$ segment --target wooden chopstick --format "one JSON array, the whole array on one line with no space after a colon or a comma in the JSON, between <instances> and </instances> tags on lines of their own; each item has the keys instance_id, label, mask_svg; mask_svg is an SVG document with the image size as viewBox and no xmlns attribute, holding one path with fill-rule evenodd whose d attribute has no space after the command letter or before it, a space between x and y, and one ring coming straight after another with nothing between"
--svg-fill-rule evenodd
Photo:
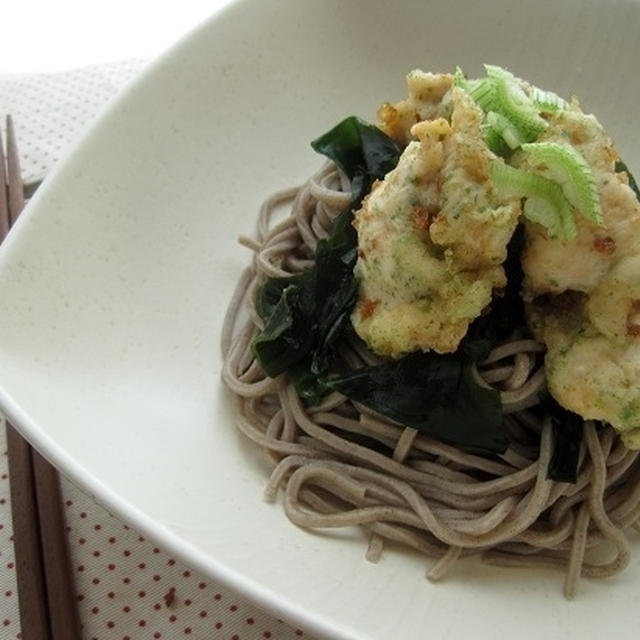
<instances>
[{"instance_id":1,"label":"wooden chopstick","mask_svg":"<svg viewBox=\"0 0 640 640\"><path fill-rule=\"evenodd\" d=\"M6 150L8 200L9 226L13 225L24 207L24 193L23 189L19 157L14 127L12 118L8 115L6 118Z\"/></svg>"},{"instance_id":2,"label":"wooden chopstick","mask_svg":"<svg viewBox=\"0 0 640 640\"><path fill-rule=\"evenodd\" d=\"M58 473L18 432L10 423L6 420L15 551L22 634L22 640L80 640L80 628L66 541ZM0 137L0 174L3 179L0 191L5 192L5 199L0 198L0 242L4 239L7 231L17 219L24 206L24 196L16 138L12 118L6 117L6 173L2 151L2 141Z\"/></svg>"},{"instance_id":3,"label":"wooden chopstick","mask_svg":"<svg viewBox=\"0 0 640 640\"><path fill-rule=\"evenodd\" d=\"M8 232L10 224L9 223L10 217L8 205L8 193L6 172L4 154L4 146L1 129L0 131L0 242L2 242L6 236Z\"/></svg>"},{"instance_id":4,"label":"wooden chopstick","mask_svg":"<svg viewBox=\"0 0 640 640\"><path fill-rule=\"evenodd\" d=\"M12 510L14 548L22 635L23 640L48 640L52 638L50 628L46 584L40 538L31 448L10 423L6 421L7 442L9 461L10 487Z\"/></svg>"},{"instance_id":5,"label":"wooden chopstick","mask_svg":"<svg viewBox=\"0 0 640 640\"><path fill-rule=\"evenodd\" d=\"M44 560L45 578L52 640L73 640L80 637L80 627L73 580L69 560L67 542L64 535L65 525L62 509L62 498L57 470L32 447L32 460L37 500L41 549Z\"/></svg>"}]
</instances>

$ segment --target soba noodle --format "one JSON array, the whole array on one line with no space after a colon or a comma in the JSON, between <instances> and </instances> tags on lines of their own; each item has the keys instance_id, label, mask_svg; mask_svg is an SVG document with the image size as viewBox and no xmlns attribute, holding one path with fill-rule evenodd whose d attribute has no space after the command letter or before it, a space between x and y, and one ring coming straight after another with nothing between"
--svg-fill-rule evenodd
<instances>
[{"instance_id":1,"label":"soba noodle","mask_svg":"<svg viewBox=\"0 0 640 640\"><path fill-rule=\"evenodd\" d=\"M505 566L561 568L565 571L564 594L573 598L580 576L603 577L623 570L630 560L630 546L625 530L640 530L640 462L638 452L627 450L610 427L585 422L576 483L559 483L546 477L552 450L551 422L533 410L544 386L543 345L522 334L495 348L474 373L480 383L500 391L510 443L504 454L486 457L468 453L402 426L333 391L317 406L304 406L285 374L273 379L266 376L249 348L262 324L252 305L258 287L268 277L295 274L312 264L316 242L328 235L332 219L350 203L349 185L330 162L301 187L277 193L265 202L259 214L257 239L241 238L241 243L253 251L253 260L243 273L229 307L223 331L224 380L233 394L238 428L265 451L275 467L265 490L270 501L284 488L284 508L291 522L305 528L364 527L371 533L366 558L375 562L383 551L385 539L404 545L436 560L426 575L432 580L441 580L461 557L479 554L488 563ZM377 358L353 340L345 340L340 353L353 368L375 363ZM276 221L276 211L291 203L291 213ZM606 556L590 557L603 547L608 549Z\"/></svg>"}]
</instances>

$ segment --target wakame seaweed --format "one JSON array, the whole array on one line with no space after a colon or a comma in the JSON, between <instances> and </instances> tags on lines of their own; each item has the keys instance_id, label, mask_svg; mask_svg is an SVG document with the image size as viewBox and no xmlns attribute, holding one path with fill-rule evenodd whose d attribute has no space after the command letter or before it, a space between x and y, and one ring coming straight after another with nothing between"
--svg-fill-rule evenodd
<instances>
[{"instance_id":1,"label":"wakame seaweed","mask_svg":"<svg viewBox=\"0 0 640 640\"><path fill-rule=\"evenodd\" d=\"M359 369L342 375L330 375L322 381L325 386L369 407L406 426L414 428L441 441L464 448L486 452L504 452L508 444L503 424L502 408L499 393L478 385L472 374L471 361L458 354L444 355L416 352L397 360Z\"/></svg>"},{"instance_id":2,"label":"wakame seaweed","mask_svg":"<svg viewBox=\"0 0 640 640\"><path fill-rule=\"evenodd\" d=\"M334 347L348 323L351 310L355 302L357 287L353 273L357 255L355 233L351 223L351 211L345 211L336 218L331 236L317 244L315 266L293 276L267 279L258 292L255 303L257 313L265 322L264 328L254 341L252 348L266 373L272 378L305 360L314 377L327 372L332 359Z\"/></svg>"},{"instance_id":3,"label":"wakame seaweed","mask_svg":"<svg viewBox=\"0 0 640 640\"><path fill-rule=\"evenodd\" d=\"M335 346L349 323L349 317L356 300L357 285L353 273L357 255L357 236L352 224L353 210L357 207L375 179L380 179L397 164L401 151L394 141L376 127L353 116L347 118L311 143L312 148L332 160L345 172L352 184L352 200L350 206L335 219L330 236L317 243L315 265L299 274L288 277L267 279L258 292L256 300L256 310L265 323L264 329L252 343L253 352L268 375L274 377L295 367L300 386L296 385L302 396L309 400L317 397L315 389L317 376L327 373L332 362Z\"/></svg>"},{"instance_id":4,"label":"wakame seaweed","mask_svg":"<svg viewBox=\"0 0 640 640\"><path fill-rule=\"evenodd\" d=\"M361 180L368 184L366 191L374 179L381 179L397 165L401 152L397 144L377 127L363 121L354 115L343 120L331 130L312 141L311 145L314 150L332 160L336 165L342 169L352 182L356 181L359 188ZM365 194L361 192L360 199ZM352 192L357 191L352 187Z\"/></svg>"},{"instance_id":5,"label":"wakame seaweed","mask_svg":"<svg viewBox=\"0 0 640 640\"><path fill-rule=\"evenodd\" d=\"M560 482L576 483L577 471L579 460L580 447L583 435L584 421L582 417L560 406L550 395L546 394L541 400L545 411L550 417L552 422L553 442L553 451L548 468L548 478Z\"/></svg>"}]
</instances>

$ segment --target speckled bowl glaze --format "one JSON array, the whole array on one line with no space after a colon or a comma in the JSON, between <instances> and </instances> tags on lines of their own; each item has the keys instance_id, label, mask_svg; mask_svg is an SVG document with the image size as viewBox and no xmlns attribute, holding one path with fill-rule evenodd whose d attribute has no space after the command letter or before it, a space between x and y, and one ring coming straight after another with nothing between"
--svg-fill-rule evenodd
<instances>
[{"instance_id":1,"label":"speckled bowl glaze","mask_svg":"<svg viewBox=\"0 0 640 640\"><path fill-rule=\"evenodd\" d=\"M404 76L410 69L449 70L460 64L471 76L479 73L483 62L500 64L540 86L581 97L583 110L597 112L632 170L640 171L640 128L637 124L640 3L632 1L535 0L483 2L440 0L370 1L248 0L230 5L183 39L147 69L99 118L39 191L0 250L0 404L27 437L68 476L123 519L191 566L228 584L272 612L327 638L382 638L604 637L614 619L616 640L637 635L640 547L628 571L611 580L584 583L577 600L568 604L561 596L561 578L553 573L501 570L464 562L444 584L433 585L424 580L425 562L412 553L390 548L377 566L364 561L364 537L356 531L308 533L288 523L280 507L261 500L268 468L256 450L232 426L228 396L220 381L219 337L224 310L236 279L250 255L234 241L238 234L252 232L259 203L271 191L300 182L321 164L308 142L347 114L373 119L378 103L405 95Z\"/></svg>"}]
</instances>

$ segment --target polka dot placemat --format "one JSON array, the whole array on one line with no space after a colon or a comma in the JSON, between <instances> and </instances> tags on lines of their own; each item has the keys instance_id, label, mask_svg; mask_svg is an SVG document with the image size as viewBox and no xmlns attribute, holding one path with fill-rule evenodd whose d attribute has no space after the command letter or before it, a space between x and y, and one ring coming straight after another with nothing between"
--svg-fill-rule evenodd
<instances>
[{"instance_id":1,"label":"polka dot placemat","mask_svg":"<svg viewBox=\"0 0 640 640\"><path fill-rule=\"evenodd\" d=\"M50 74L0 74L0 117L4 120L4 114L11 114L15 123L18 145L20 151L23 180L27 183L40 180L84 130L108 100L120 90L144 67L147 61L140 59L131 59L103 65L97 65Z\"/></svg>"},{"instance_id":2,"label":"polka dot placemat","mask_svg":"<svg viewBox=\"0 0 640 640\"><path fill-rule=\"evenodd\" d=\"M19 637L20 628L18 613L18 601L15 568L15 560L12 536L10 509L10 492L8 472L8 465L5 428L3 423L0 429L0 562L0 638L7 639Z\"/></svg>"},{"instance_id":3,"label":"polka dot placemat","mask_svg":"<svg viewBox=\"0 0 640 640\"><path fill-rule=\"evenodd\" d=\"M304 631L272 617L226 588L192 571L110 514L63 477L61 482L70 555L83 638L90 640L178 640L183 637L201 640L297 640L310 637ZM28 183L40 180L76 139L107 101L144 66L145 60L127 61L55 74L14 76L0 73L0 116L12 113L21 155L23 179ZM4 424L0 424L0 640L21 639L12 529L7 448Z\"/></svg>"},{"instance_id":4,"label":"polka dot placemat","mask_svg":"<svg viewBox=\"0 0 640 640\"><path fill-rule=\"evenodd\" d=\"M68 480L61 478L67 536L83 638L90 640L176 640L182 638L221 640L310 640L310 636L303 631L267 614L226 588L188 568L110 514ZM0 639L20 639L19 609L12 535L8 461L5 427L0 428L0 573Z\"/></svg>"}]
</instances>

